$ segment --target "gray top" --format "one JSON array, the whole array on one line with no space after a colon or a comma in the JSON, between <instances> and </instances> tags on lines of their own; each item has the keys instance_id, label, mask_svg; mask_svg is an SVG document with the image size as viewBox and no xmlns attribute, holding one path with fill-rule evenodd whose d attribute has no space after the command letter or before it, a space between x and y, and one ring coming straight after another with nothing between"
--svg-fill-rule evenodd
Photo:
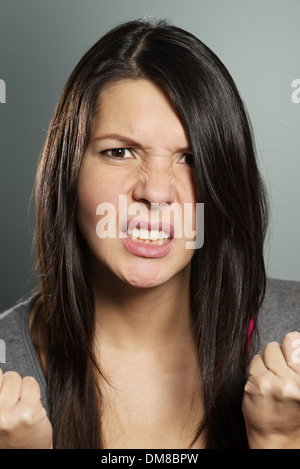
<instances>
[{"instance_id":1,"label":"gray top","mask_svg":"<svg viewBox=\"0 0 300 469\"><path fill-rule=\"evenodd\" d=\"M262 353L266 344L272 341L282 342L284 335L289 332L296 331L300 332L300 281L296 281L275 279L268 279L265 299L262 305L258 319L258 327L260 339L258 353Z\"/></svg>"},{"instance_id":2,"label":"gray top","mask_svg":"<svg viewBox=\"0 0 300 469\"><path fill-rule=\"evenodd\" d=\"M22 377L29 376L34 376L40 385L41 393L41 400L48 414L47 391L47 387L46 380L39 363L31 338L29 328L29 315L31 299L19 303L12 308L0 314L0 367L4 373L10 370L17 371Z\"/></svg>"},{"instance_id":3,"label":"gray top","mask_svg":"<svg viewBox=\"0 0 300 469\"><path fill-rule=\"evenodd\" d=\"M29 299L0 314L0 366L4 372L10 370L15 370L23 377L28 375L34 376L40 385L43 404L48 413L47 392L47 387L45 378L42 371L33 345L31 339L29 329L29 313L31 300ZM261 309L259 321L260 341L258 352L261 353L268 342L275 340L281 342L285 334L291 331L300 330L300 282L272 279L268 279L267 288L265 299Z\"/></svg>"}]
</instances>

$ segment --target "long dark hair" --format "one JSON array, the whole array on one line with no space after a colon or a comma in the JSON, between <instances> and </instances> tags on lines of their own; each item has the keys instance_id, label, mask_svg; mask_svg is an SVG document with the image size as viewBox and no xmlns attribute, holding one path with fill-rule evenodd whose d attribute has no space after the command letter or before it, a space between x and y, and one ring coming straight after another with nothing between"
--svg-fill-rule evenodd
<instances>
[{"instance_id":1,"label":"long dark hair","mask_svg":"<svg viewBox=\"0 0 300 469\"><path fill-rule=\"evenodd\" d=\"M56 448L100 448L102 444L101 429L101 393L98 383L101 372L93 353L94 324L94 302L84 255L85 243L76 223L76 188L82 157L88 143L91 121L97 110L97 98L107 83L125 78L152 80L163 90L185 126L194 158L194 175L198 199L205 204L205 245L196 251L192 260L191 297L194 330L203 382L205 416L199 424L198 434L204 432L207 448L239 448L248 447L241 406L248 356L248 324L253 319L255 333L257 316L265 291L265 273L263 250L268 214L265 190L258 170L250 125L241 99L229 72L215 54L192 34L163 21L155 22L136 20L121 25L110 31L85 54L72 73L63 91L50 125L36 180L36 237L39 284L36 300L36 312L32 335L38 351L38 331L44 331L47 338L47 375L50 416L54 430L54 444Z\"/></svg>"}]
</instances>

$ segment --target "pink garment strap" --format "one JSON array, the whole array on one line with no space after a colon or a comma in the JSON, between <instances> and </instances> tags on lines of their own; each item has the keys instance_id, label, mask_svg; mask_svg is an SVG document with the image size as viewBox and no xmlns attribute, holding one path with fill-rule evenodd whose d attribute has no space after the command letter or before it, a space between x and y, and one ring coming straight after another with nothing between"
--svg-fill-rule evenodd
<instances>
[{"instance_id":1,"label":"pink garment strap","mask_svg":"<svg viewBox=\"0 0 300 469\"><path fill-rule=\"evenodd\" d=\"M252 318L251 318L249 322L248 331L248 351L250 350L252 337L252 333L254 325L254 322Z\"/></svg>"}]
</instances>

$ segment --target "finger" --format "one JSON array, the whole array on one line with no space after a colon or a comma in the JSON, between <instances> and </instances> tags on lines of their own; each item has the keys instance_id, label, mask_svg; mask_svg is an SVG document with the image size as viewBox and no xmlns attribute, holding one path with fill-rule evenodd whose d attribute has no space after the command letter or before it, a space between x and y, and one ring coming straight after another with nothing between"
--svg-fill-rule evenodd
<instances>
[{"instance_id":1,"label":"finger","mask_svg":"<svg viewBox=\"0 0 300 469\"><path fill-rule=\"evenodd\" d=\"M41 394L40 387L38 383L34 377L28 376L23 378L22 383L20 395L20 401L22 404L29 405L33 405L40 402L41 398Z\"/></svg>"},{"instance_id":2,"label":"finger","mask_svg":"<svg viewBox=\"0 0 300 469\"><path fill-rule=\"evenodd\" d=\"M293 332L287 333L283 339L281 348L282 348L283 355L285 359L287 366L295 372L300 374L300 333L295 331Z\"/></svg>"},{"instance_id":3,"label":"finger","mask_svg":"<svg viewBox=\"0 0 300 469\"><path fill-rule=\"evenodd\" d=\"M249 366L249 376L254 376L258 377L262 375L268 371L263 360L262 355L255 355L252 359Z\"/></svg>"},{"instance_id":4,"label":"finger","mask_svg":"<svg viewBox=\"0 0 300 469\"><path fill-rule=\"evenodd\" d=\"M286 361L283 354L281 346L278 342L271 342L266 345L263 354L263 360L266 368L278 376L282 376L287 370L287 366Z\"/></svg>"},{"instance_id":5,"label":"finger","mask_svg":"<svg viewBox=\"0 0 300 469\"><path fill-rule=\"evenodd\" d=\"M2 384L1 388L0 397L0 408L4 408L6 409L14 407L18 403L20 395L22 380L21 376L17 372L11 371L7 371L3 376Z\"/></svg>"},{"instance_id":6,"label":"finger","mask_svg":"<svg viewBox=\"0 0 300 469\"><path fill-rule=\"evenodd\" d=\"M1 393L1 389L4 375L2 370L0 367L0 391Z\"/></svg>"}]
</instances>

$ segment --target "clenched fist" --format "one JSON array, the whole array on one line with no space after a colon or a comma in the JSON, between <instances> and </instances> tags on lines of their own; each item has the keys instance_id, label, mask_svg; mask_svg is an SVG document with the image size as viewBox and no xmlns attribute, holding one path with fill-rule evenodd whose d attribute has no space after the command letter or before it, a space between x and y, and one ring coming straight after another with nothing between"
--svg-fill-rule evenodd
<instances>
[{"instance_id":1,"label":"clenched fist","mask_svg":"<svg viewBox=\"0 0 300 469\"><path fill-rule=\"evenodd\" d=\"M0 449L52 449L52 427L41 401L40 387L36 380L32 377L25 377L22 379L20 375L14 371L10 371L4 374L0 368Z\"/></svg>"},{"instance_id":2,"label":"clenched fist","mask_svg":"<svg viewBox=\"0 0 300 469\"><path fill-rule=\"evenodd\" d=\"M270 449L300 449L300 332L291 332L286 335L281 344L274 342L267 344L262 355L255 355L250 363L249 378L246 384L243 401L243 410L248 437L249 447L257 449L265 448Z\"/></svg>"}]
</instances>

